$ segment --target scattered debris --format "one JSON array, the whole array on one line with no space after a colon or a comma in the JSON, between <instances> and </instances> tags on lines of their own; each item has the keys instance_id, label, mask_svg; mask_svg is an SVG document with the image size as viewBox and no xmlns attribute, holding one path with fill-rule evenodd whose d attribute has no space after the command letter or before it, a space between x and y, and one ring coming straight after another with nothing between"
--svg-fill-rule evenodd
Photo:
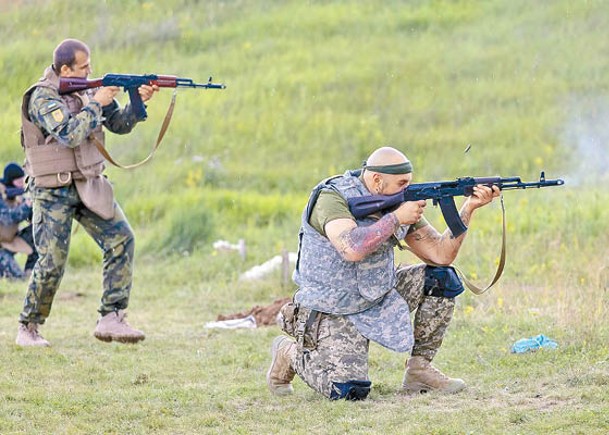
<instances>
[{"instance_id":1,"label":"scattered debris","mask_svg":"<svg viewBox=\"0 0 609 435\"><path fill-rule=\"evenodd\" d=\"M291 298L286 297L284 298L276 299L273 303L267 306L261 306L257 305L248 311L225 315L218 315L217 321L242 320L252 316L256 325L260 326L265 326L276 325L276 318L282 306L291 301Z\"/></svg>"},{"instance_id":2,"label":"scattered debris","mask_svg":"<svg viewBox=\"0 0 609 435\"><path fill-rule=\"evenodd\" d=\"M217 251L237 251L243 260L245 260L246 254L246 247L244 239L239 239L238 244L231 244L230 242L223 240L219 240L213 243L213 248Z\"/></svg>"},{"instance_id":3,"label":"scattered debris","mask_svg":"<svg viewBox=\"0 0 609 435\"><path fill-rule=\"evenodd\" d=\"M295 263L297 258L297 254L292 252L286 253L283 255L278 255L274 257L262 264L253 267L241 275L240 280L253 280L260 279L267 275L279 267L283 265L287 270L288 264L286 263Z\"/></svg>"},{"instance_id":4,"label":"scattered debris","mask_svg":"<svg viewBox=\"0 0 609 435\"><path fill-rule=\"evenodd\" d=\"M233 329L240 329L244 328L248 329L252 329L257 327L257 323L255 318L251 315L247 316L248 317L227 320L208 322L205 324L205 328Z\"/></svg>"},{"instance_id":5,"label":"scattered debris","mask_svg":"<svg viewBox=\"0 0 609 435\"><path fill-rule=\"evenodd\" d=\"M542 348L552 349L556 349L558 345L555 341L543 335L539 335L529 338L524 338L517 341L512 347L512 353L524 353L529 352L536 351Z\"/></svg>"}]
</instances>

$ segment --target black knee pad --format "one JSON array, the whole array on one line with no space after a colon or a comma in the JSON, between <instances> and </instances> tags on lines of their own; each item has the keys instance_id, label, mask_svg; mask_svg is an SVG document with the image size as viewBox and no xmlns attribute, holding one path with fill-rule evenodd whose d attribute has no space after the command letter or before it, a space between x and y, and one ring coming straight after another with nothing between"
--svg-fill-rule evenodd
<instances>
[{"instance_id":1,"label":"black knee pad","mask_svg":"<svg viewBox=\"0 0 609 435\"><path fill-rule=\"evenodd\" d=\"M426 266L425 275L424 294L428 296L451 298L455 297L462 293L465 290L463 285L454 268L448 266L446 267L442 267Z\"/></svg>"},{"instance_id":2,"label":"black knee pad","mask_svg":"<svg viewBox=\"0 0 609 435\"><path fill-rule=\"evenodd\" d=\"M371 389L371 381L358 381L352 380L344 383L333 382L330 398L332 400L344 399L352 401L365 400Z\"/></svg>"}]
</instances>

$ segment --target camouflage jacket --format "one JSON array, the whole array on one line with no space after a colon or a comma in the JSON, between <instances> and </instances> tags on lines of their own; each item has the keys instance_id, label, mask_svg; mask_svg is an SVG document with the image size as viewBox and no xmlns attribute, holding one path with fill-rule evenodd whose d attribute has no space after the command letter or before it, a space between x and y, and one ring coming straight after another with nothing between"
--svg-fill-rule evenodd
<instances>
[{"instance_id":1,"label":"camouflage jacket","mask_svg":"<svg viewBox=\"0 0 609 435\"><path fill-rule=\"evenodd\" d=\"M96 90L88 90L82 93L74 93L60 96L56 88L44 86L35 86L28 99L27 106L28 117L42 132L45 137L50 135L59 142L72 148L80 145L98 126L102 125L112 132L119 134L125 134L130 132L138 121L131 110L129 103L122 109L116 100L111 104L102 108L100 104L92 99ZM53 74L47 69L45 77Z\"/></svg>"}]
</instances>

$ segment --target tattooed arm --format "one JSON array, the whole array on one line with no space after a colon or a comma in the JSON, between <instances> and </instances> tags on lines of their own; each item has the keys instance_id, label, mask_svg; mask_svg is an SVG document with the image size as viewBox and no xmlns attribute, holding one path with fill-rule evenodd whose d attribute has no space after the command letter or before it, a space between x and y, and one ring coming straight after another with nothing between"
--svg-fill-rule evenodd
<instances>
[{"instance_id":1,"label":"tattooed arm","mask_svg":"<svg viewBox=\"0 0 609 435\"><path fill-rule=\"evenodd\" d=\"M373 224L368 226L358 226L355 221L348 219L337 219L329 222L325 227L326 234L329 240L346 261L359 261L378 249L388 238L392 236L399 226L399 222L394 213L389 213Z\"/></svg>"},{"instance_id":2,"label":"tattooed arm","mask_svg":"<svg viewBox=\"0 0 609 435\"><path fill-rule=\"evenodd\" d=\"M415 255L424 260L428 260L434 263L442 265L449 265L454 261L466 236L467 232L455 238L449 228L441 235L432 225L427 225L409 234L408 234L405 240ZM469 225L473 212L477 209L491 202L493 198L499 196L499 189L495 186L492 188L484 186L475 186L473 195L468 198L463 205L459 213L461 219L466 226Z\"/></svg>"},{"instance_id":3,"label":"tattooed arm","mask_svg":"<svg viewBox=\"0 0 609 435\"><path fill-rule=\"evenodd\" d=\"M340 195L322 191L312 212L309 223L328 239L346 261L360 261L375 251L389 238L394 234L400 224L407 225L414 224L421 218L425 205L425 201L415 201L405 202L394 211L386 215L374 224L367 226L359 226L349 211L346 200Z\"/></svg>"}]
</instances>

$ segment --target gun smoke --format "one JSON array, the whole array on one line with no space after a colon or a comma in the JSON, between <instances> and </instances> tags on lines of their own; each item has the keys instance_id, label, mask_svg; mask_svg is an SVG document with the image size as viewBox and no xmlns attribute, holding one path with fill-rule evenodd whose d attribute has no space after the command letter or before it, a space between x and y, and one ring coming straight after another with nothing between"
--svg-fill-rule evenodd
<instances>
[{"instance_id":1,"label":"gun smoke","mask_svg":"<svg viewBox=\"0 0 609 435\"><path fill-rule=\"evenodd\" d=\"M562 135L562 142L567 147L569 159L568 166L571 170L565 181L570 185L579 185L609 178L609 96L605 96L573 97L568 102L567 106L571 112Z\"/></svg>"}]
</instances>

